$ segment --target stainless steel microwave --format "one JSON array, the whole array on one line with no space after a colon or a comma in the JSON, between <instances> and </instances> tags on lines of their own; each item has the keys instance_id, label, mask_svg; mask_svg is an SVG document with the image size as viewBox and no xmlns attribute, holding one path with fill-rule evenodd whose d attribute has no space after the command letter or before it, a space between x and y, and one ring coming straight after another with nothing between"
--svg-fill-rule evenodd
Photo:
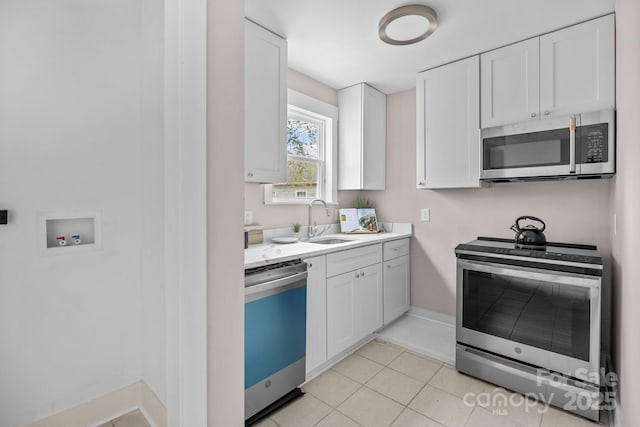
<instances>
[{"instance_id":1,"label":"stainless steel microwave","mask_svg":"<svg viewBox=\"0 0 640 427\"><path fill-rule=\"evenodd\" d=\"M481 180L493 181L560 179L610 177L615 173L615 110L605 110L549 119L543 119L481 130Z\"/></svg>"}]
</instances>

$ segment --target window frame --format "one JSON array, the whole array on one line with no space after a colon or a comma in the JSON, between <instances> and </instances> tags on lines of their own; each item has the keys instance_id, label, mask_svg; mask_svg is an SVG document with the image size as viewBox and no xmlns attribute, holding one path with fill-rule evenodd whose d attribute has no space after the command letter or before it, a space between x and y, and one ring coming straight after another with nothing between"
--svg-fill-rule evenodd
<instances>
[{"instance_id":1,"label":"window frame","mask_svg":"<svg viewBox=\"0 0 640 427\"><path fill-rule=\"evenodd\" d=\"M311 114L307 111L295 106L289 104L287 118L292 118L311 123L316 124L318 128L318 156L316 159L309 157L292 154L287 153L287 161L292 160L300 162L305 162L317 164L318 168L317 187L317 192L320 198L324 194L324 190L326 183L326 173L325 146L327 142L325 129L328 118L315 114ZM314 199L314 197L296 198L291 199L285 198L276 198L279 200L298 200L302 202L308 202Z\"/></svg>"},{"instance_id":2,"label":"window frame","mask_svg":"<svg viewBox=\"0 0 640 427\"><path fill-rule=\"evenodd\" d=\"M289 117L289 110L293 110L293 116L299 115L303 118L308 118L325 122L321 129L325 140L320 142L318 163L324 166L319 170L318 189L318 197L331 204L337 204L337 153L338 131L338 108L332 105L296 91L288 89L288 108L287 117ZM312 198L273 198L273 184L264 184L264 203L275 205L307 205ZM304 161L315 161L300 155L299 160ZM287 154L287 159L291 156L295 158L297 156Z\"/></svg>"}]
</instances>

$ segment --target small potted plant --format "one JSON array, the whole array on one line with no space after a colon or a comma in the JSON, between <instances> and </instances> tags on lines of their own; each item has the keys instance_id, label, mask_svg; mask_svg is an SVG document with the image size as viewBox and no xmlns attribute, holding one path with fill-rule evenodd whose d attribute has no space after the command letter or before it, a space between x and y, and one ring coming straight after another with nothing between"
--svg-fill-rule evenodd
<instances>
[{"instance_id":1,"label":"small potted plant","mask_svg":"<svg viewBox=\"0 0 640 427\"><path fill-rule=\"evenodd\" d=\"M291 225L293 232L294 237L300 238L301 226L301 224L299 223L295 223Z\"/></svg>"},{"instance_id":2,"label":"small potted plant","mask_svg":"<svg viewBox=\"0 0 640 427\"><path fill-rule=\"evenodd\" d=\"M358 197L355 202L355 205L356 209L359 209L374 208L374 205L368 198L364 197Z\"/></svg>"}]
</instances>

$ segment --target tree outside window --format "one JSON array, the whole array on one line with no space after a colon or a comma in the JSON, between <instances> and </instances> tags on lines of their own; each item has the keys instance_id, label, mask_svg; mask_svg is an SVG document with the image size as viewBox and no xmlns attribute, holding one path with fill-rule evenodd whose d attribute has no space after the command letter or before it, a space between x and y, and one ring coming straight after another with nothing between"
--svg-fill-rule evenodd
<instances>
[{"instance_id":1,"label":"tree outside window","mask_svg":"<svg viewBox=\"0 0 640 427\"><path fill-rule=\"evenodd\" d=\"M309 115L290 106L289 110L287 126L287 183L273 184L273 197L280 199L312 199L321 197L324 172L324 160L323 153L325 121Z\"/></svg>"}]
</instances>

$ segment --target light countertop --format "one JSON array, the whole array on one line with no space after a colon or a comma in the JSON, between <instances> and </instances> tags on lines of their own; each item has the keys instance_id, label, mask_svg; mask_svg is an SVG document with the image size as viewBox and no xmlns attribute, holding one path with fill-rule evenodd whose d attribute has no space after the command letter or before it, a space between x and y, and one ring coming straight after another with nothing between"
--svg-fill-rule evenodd
<instances>
[{"instance_id":1,"label":"light countertop","mask_svg":"<svg viewBox=\"0 0 640 427\"><path fill-rule=\"evenodd\" d=\"M375 234L349 234L335 233L318 236L317 239L334 238L349 240L349 242L336 244L319 244L306 241L301 241L294 243L284 244L280 244L269 241L265 241L263 244L251 245L245 251L245 259L244 264L246 269L299 258L306 258L355 248L377 243L386 242L404 238L411 237L412 233L412 229L411 224L394 224L394 232L387 232Z\"/></svg>"}]
</instances>

